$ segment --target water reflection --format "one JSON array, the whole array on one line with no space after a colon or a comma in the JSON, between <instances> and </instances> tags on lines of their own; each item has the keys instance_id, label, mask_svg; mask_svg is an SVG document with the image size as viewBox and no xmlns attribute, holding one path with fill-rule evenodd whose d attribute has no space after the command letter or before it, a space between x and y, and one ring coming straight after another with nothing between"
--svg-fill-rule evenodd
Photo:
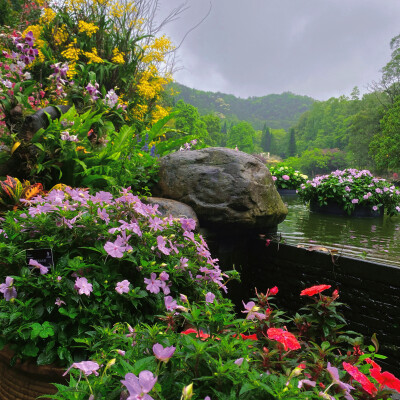
<instances>
[{"instance_id":1,"label":"water reflection","mask_svg":"<svg viewBox=\"0 0 400 400\"><path fill-rule=\"evenodd\" d=\"M303 205L296 196L283 196L282 200L288 205L289 213L285 221L278 226L278 230L286 244L301 245L306 247L316 245L337 250L339 254L350 256L387 264L400 266L400 216L377 218L361 218L341 217L310 212L307 206Z\"/></svg>"}]
</instances>

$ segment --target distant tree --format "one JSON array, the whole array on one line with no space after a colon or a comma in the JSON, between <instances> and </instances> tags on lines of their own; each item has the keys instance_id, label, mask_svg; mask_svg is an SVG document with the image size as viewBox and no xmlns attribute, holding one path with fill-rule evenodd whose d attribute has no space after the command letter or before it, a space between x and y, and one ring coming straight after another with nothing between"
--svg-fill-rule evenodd
<instances>
[{"instance_id":1,"label":"distant tree","mask_svg":"<svg viewBox=\"0 0 400 400\"><path fill-rule=\"evenodd\" d=\"M274 155L277 155L283 158L286 158L287 146L287 140L288 142L287 135L288 137L287 132L283 129L271 129L272 138L271 141L271 149L270 153Z\"/></svg>"},{"instance_id":2,"label":"distant tree","mask_svg":"<svg viewBox=\"0 0 400 400\"><path fill-rule=\"evenodd\" d=\"M208 136L206 125L200 118L197 108L189 104L186 104L183 100L179 100L176 105L175 110L179 111L178 115L175 120L175 127L180 130L187 133L197 135L198 139L203 140Z\"/></svg>"},{"instance_id":3,"label":"distant tree","mask_svg":"<svg viewBox=\"0 0 400 400\"><path fill-rule=\"evenodd\" d=\"M261 147L264 152L269 152L271 151L271 147L272 135L270 131L269 127L267 127L266 123L264 123L261 139Z\"/></svg>"},{"instance_id":4,"label":"distant tree","mask_svg":"<svg viewBox=\"0 0 400 400\"><path fill-rule=\"evenodd\" d=\"M255 132L254 129L250 123L243 121L237 124L230 129L228 133L227 147L231 148L235 148L237 146L238 149L244 152L250 153L254 153L254 148L253 137Z\"/></svg>"},{"instance_id":5,"label":"distant tree","mask_svg":"<svg viewBox=\"0 0 400 400\"><path fill-rule=\"evenodd\" d=\"M394 103L386 112L381 121L381 131L374 136L370 144L370 155L374 160L378 169L382 171L387 170L394 170L400 168L400 97L398 97Z\"/></svg>"},{"instance_id":6,"label":"distant tree","mask_svg":"<svg viewBox=\"0 0 400 400\"><path fill-rule=\"evenodd\" d=\"M226 137L221 132L221 127L220 118L217 116L212 114L208 114L201 117L201 120L205 123L206 129L208 133L207 137L205 139L205 144L209 146L224 146L226 141Z\"/></svg>"},{"instance_id":7,"label":"distant tree","mask_svg":"<svg viewBox=\"0 0 400 400\"><path fill-rule=\"evenodd\" d=\"M287 154L288 157L292 157L296 155L296 143L295 132L294 128L291 128L289 132L289 138Z\"/></svg>"}]
</instances>

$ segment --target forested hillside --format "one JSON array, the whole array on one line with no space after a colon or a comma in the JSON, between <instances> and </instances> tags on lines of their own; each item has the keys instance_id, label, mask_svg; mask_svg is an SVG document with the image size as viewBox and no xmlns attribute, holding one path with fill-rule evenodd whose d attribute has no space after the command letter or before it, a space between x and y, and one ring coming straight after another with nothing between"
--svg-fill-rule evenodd
<instances>
[{"instance_id":1,"label":"forested hillside","mask_svg":"<svg viewBox=\"0 0 400 400\"><path fill-rule=\"evenodd\" d=\"M174 98L175 103L181 99L186 103L190 104L196 107L201 115L216 113L229 122L248 121L257 130L262 128L265 123L271 128L288 130L293 125L297 123L300 116L309 109L314 102L313 99L307 96L302 96L287 92L280 94L272 94L261 97L253 97L246 99L238 98L233 95L226 94L218 92L216 93L192 89L177 83L170 84L177 94Z\"/></svg>"}]
</instances>

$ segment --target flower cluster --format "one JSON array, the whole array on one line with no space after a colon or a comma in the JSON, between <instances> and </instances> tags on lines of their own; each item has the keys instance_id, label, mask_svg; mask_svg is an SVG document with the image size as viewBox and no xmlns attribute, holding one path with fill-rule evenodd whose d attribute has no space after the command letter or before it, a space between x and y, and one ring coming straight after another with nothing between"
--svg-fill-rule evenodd
<instances>
[{"instance_id":1,"label":"flower cluster","mask_svg":"<svg viewBox=\"0 0 400 400\"><path fill-rule=\"evenodd\" d=\"M318 176L301 185L298 191L299 196L304 202L312 201L322 206L332 202L342 206L350 215L357 205L365 206L376 212L384 206L388 215L392 215L400 212L400 188L397 188L385 179L374 177L369 170L346 169L335 171L328 175Z\"/></svg>"},{"instance_id":2,"label":"flower cluster","mask_svg":"<svg viewBox=\"0 0 400 400\"><path fill-rule=\"evenodd\" d=\"M24 202L27 207L24 211L10 212L2 223L1 250L12 249L11 265L0 288L4 298L0 303L1 310L14 316L9 320L2 319L0 323L3 330L7 326L9 344L22 356L48 357L49 362L54 361L60 354L61 348L68 348L62 352L63 360L72 360L73 348L69 345L77 338L92 330L93 325L105 326L124 321L133 325L140 321L152 321L155 315L165 310L173 313L184 312L185 306L179 305L180 294L186 292L187 302L206 296L208 304L214 303L220 289L226 291L225 281L228 276L220 270L216 260L212 258L204 238L194 232L196 223L191 219L160 215L156 205L145 204L127 189L123 189L115 198L111 193L101 192L91 195L85 190L66 187L64 191L53 189L45 197L39 196ZM54 266L46 265L31 258L25 267L23 259L27 242L32 247L53 249ZM46 343L36 338L27 348L23 342L37 323L50 324L49 333L55 344L50 353ZM41 314L32 313L24 304L33 302L40 303ZM65 334L55 336L61 329ZM10 301L17 298L19 302Z\"/></svg>"},{"instance_id":3,"label":"flower cluster","mask_svg":"<svg viewBox=\"0 0 400 400\"><path fill-rule=\"evenodd\" d=\"M270 166L269 170L276 185L278 189L298 189L301 184L305 183L308 177L295 170L294 168L286 166Z\"/></svg>"},{"instance_id":4,"label":"flower cluster","mask_svg":"<svg viewBox=\"0 0 400 400\"><path fill-rule=\"evenodd\" d=\"M321 336L319 331L308 337L296 322L299 314L292 320L283 318L283 313L271 304L272 297L278 293L278 287L269 288L265 294L258 293L254 302L244 303L247 315L257 312L264 317L237 319L234 314L232 304L221 298L210 300L207 292L204 299L191 304L183 293L177 301L186 306L183 313L167 310L161 319L162 323L153 327L137 325L133 328L122 324L114 325L112 337L104 328L100 341L100 349L91 362L73 363L68 370L73 374L85 374L87 380L80 380L76 386L74 379L69 386L58 385L60 398L78 392L106 398L111 393L120 395L120 399L192 399L207 400L225 398L229 395L250 392L250 399L266 399L273 392L274 398L307 399L337 399L360 400L388 398L392 390L400 390L400 380L387 371L383 371L374 359L384 357L377 354L374 347L369 346L366 354L361 350L360 337L350 338L355 332L343 332L343 325L336 327L331 322L340 316L335 314L337 294L335 289L331 296L321 294L331 288L322 284L304 289L299 295L310 297L315 303L303 307L300 312L305 318L309 310L315 307L316 313L307 322L310 329L324 318L330 319L328 331L340 330L343 335L338 341L332 335ZM190 324L191 328L180 330L183 324ZM295 325L288 330L286 326L294 321ZM93 345L90 339L86 346ZM102 373L97 375L100 368Z\"/></svg>"}]
</instances>

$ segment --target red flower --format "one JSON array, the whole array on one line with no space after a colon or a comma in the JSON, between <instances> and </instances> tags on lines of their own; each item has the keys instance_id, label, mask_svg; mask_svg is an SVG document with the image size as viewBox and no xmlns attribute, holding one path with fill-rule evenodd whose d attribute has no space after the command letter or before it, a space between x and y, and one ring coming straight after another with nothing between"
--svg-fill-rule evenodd
<instances>
[{"instance_id":1,"label":"red flower","mask_svg":"<svg viewBox=\"0 0 400 400\"><path fill-rule=\"evenodd\" d=\"M190 328L186 330L181 332L181 334L187 334L196 333L196 337L199 337L203 339L206 339L210 337L210 335L206 334L202 331L201 330L198 334L197 330L193 329L194 328Z\"/></svg>"},{"instance_id":2,"label":"red flower","mask_svg":"<svg viewBox=\"0 0 400 400\"><path fill-rule=\"evenodd\" d=\"M312 296L321 292L327 289L331 288L331 285L318 285L305 289L302 291L301 291L300 295L303 296L303 295Z\"/></svg>"},{"instance_id":3,"label":"red flower","mask_svg":"<svg viewBox=\"0 0 400 400\"><path fill-rule=\"evenodd\" d=\"M270 294L268 295L276 295L278 292L279 291L277 286L276 286L272 288L270 288L268 293Z\"/></svg>"},{"instance_id":4,"label":"red flower","mask_svg":"<svg viewBox=\"0 0 400 400\"><path fill-rule=\"evenodd\" d=\"M268 338L274 340L275 340L283 344L284 346L285 351L289 348L290 350L294 350L302 348L301 347L294 335L287 331L279 328L269 328L267 331Z\"/></svg>"},{"instance_id":5,"label":"red flower","mask_svg":"<svg viewBox=\"0 0 400 400\"><path fill-rule=\"evenodd\" d=\"M380 384L384 386L386 386L397 391L400 391L400 380L397 378L392 374L386 371L382 373L381 372L381 367L371 359L367 358L365 361L370 364L374 367L370 370L370 374L372 378L373 378Z\"/></svg>"},{"instance_id":6,"label":"red flower","mask_svg":"<svg viewBox=\"0 0 400 400\"><path fill-rule=\"evenodd\" d=\"M243 340L254 340L254 341L258 340L256 334L246 335L245 335L241 333L240 336L241 336ZM235 334L234 337L236 336Z\"/></svg>"},{"instance_id":7,"label":"red flower","mask_svg":"<svg viewBox=\"0 0 400 400\"><path fill-rule=\"evenodd\" d=\"M360 383L365 391L371 395L372 395L376 394L377 390L373 383L362 373L359 371L357 367L345 362L343 362L343 366L344 368L352 377L354 379Z\"/></svg>"}]
</instances>

